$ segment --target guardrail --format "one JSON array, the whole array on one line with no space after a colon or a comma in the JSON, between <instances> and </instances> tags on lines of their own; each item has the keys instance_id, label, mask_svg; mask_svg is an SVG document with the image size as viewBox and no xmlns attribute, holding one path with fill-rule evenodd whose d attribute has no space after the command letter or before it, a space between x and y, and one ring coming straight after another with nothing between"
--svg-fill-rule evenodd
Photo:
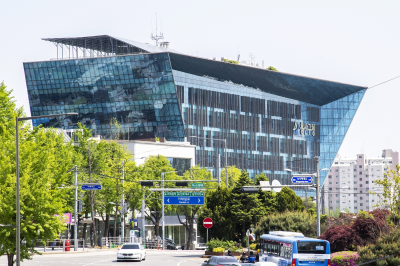
<instances>
[{"instance_id":1,"label":"guardrail","mask_svg":"<svg viewBox=\"0 0 400 266\"><path fill-rule=\"evenodd\" d=\"M105 248L114 248L119 246L125 243L142 243L142 238L140 237L123 237L125 238L117 237L102 237L102 247Z\"/></svg>"},{"instance_id":2,"label":"guardrail","mask_svg":"<svg viewBox=\"0 0 400 266\"><path fill-rule=\"evenodd\" d=\"M70 241L70 251L74 251L75 246L74 239L56 239L52 241L47 241L44 243L40 240L42 239L37 239L35 242L35 247L33 247L41 253L43 248L43 252L59 251L64 252L69 252L65 249L69 246L67 246L67 241ZM85 240L81 238L77 240L77 249L82 248L84 252L85 246Z\"/></svg>"}]
</instances>

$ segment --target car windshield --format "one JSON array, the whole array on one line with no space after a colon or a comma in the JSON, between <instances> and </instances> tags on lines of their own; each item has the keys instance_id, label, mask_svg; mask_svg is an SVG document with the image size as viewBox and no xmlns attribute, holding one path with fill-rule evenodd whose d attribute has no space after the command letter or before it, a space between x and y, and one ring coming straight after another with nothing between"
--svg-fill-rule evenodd
<instances>
[{"instance_id":1,"label":"car windshield","mask_svg":"<svg viewBox=\"0 0 400 266\"><path fill-rule=\"evenodd\" d=\"M322 254L326 254L326 243L324 242L317 242L305 241L301 241L297 243L298 249L298 253L303 253Z\"/></svg>"},{"instance_id":2,"label":"car windshield","mask_svg":"<svg viewBox=\"0 0 400 266\"><path fill-rule=\"evenodd\" d=\"M226 257L228 258L219 258L217 259L218 263L230 263L235 262L235 263L239 262L235 259L231 257L232 258Z\"/></svg>"},{"instance_id":3,"label":"car windshield","mask_svg":"<svg viewBox=\"0 0 400 266\"><path fill-rule=\"evenodd\" d=\"M126 245L123 245L121 249L140 249L139 245L135 244L130 244Z\"/></svg>"}]
</instances>

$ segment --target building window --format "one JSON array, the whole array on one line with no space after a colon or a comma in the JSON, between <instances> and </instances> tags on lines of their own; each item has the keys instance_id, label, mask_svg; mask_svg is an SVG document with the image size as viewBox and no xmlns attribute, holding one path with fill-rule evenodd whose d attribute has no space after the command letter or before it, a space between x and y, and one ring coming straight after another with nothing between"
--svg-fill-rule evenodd
<instances>
[{"instance_id":1,"label":"building window","mask_svg":"<svg viewBox=\"0 0 400 266\"><path fill-rule=\"evenodd\" d=\"M328 178L332 178L331 174L330 176L329 174Z\"/></svg>"},{"instance_id":2,"label":"building window","mask_svg":"<svg viewBox=\"0 0 400 266\"><path fill-rule=\"evenodd\" d=\"M369 184L369 181L366 181L366 184Z\"/></svg>"},{"instance_id":3,"label":"building window","mask_svg":"<svg viewBox=\"0 0 400 266\"><path fill-rule=\"evenodd\" d=\"M339 197L339 194L335 194L336 197Z\"/></svg>"},{"instance_id":4,"label":"building window","mask_svg":"<svg viewBox=\"0 0 400 266\"><path fill-rule=\"evenodd\" d=\"M363 203L360 203L360 206L363 206Z\"/></svg>"},{"instance_id":5,"label":"building window","mask_svg":"<svg viewBox=\"0 0 400 266\"><path fill-rule=\"evenodd\" d=\"M329 182L329 184L332 184L332 182Z\"/></svg>"},{"instance_id":6,"label":"building window","mask_svg":"<svg viewBox=\"0 0 400 266\"><path fill-rule=\"evenodd\" d=\"M359 172L359 175L362 175L362 172Z\"/></svg>"},{"instance_id":7,"label":"building window","mask_svg":"<svg viewBox=\"0 0 400 266\"><path fill-rule=\"evenodd\" d=\"M335 172L338 172L338 169L335 169Z\"/></svg>"},{"instance_id":8,"label":"building window","mask_svg":"<svg viewBox=\"0 0 400 266\"><path fill-rule=\"evenodd\" d=\"M371 201L374 202L374 200Z\"/></svg>"},{"instance_id":9,"label":"building window","mask_svg":"<svg viewBox=\"0 0 400 266\"><path fill-rule=\"evenodd\" d=\"M355 181L354 184L357 184L357 181Z\"/></svg>"},{"instance_id":10,"label":"building window","mask_svg":"<svg viewBox=\"0 0 400 266\"><path fill-rule=\"evenodd\" d=\"M358 207L354 207L355 211L357 208Z\"/></svg>"},{"instance_id":11,"label":"building window","mask_svg":"<svg viewBox=\"0 0 400 266\"><path fill-rule=\"evenodd\" d=\"M336 203L339 203L339 201L336 201Z\"/></svg>"},{"instance_id":12,"label":"building window","mask_svg":"<svg viewBox=\"0 0 400 266\"><path fill-rule=\"evenodd\" d=\"M338 184L338 182L334 182L337 184Z\"/></svg>"},{"instance_id":13,"label":"building window","mask_svg":"<svg viewBox=\"0 0 400 266\"><path fill-rule=\"evenodd\" d=\"M354 200L354 203L357 203L357 200Z\"/></svg>"},{"instance_id":14,"label":"building window","mask_svg":"<svg viewBox=\"0 0 400 266\"><path fill-rule=\"evenodd\" d=\"M335 164L338 164L338 162L335 162Z\"/></svg>"},{"instance_id":15,"label":"building window","mask_svg":"<svg viewBox=\"0 0 400 266\"><path fill-rule=\"evenodd\" d=\"M363 200L363 197L360 197L360 200Z\"/></svg>"},{"instance_id":16,"label":"building window","mask_svg":"<svg viewBox=\"0 0 400 266\"><path fill-rule=\"evenodd\" d=\"M340 177L338 176L334 177L336 178Z\"/></svg>"},{"instance_id":17,"label":"building window","mask_svg":"<svg viewBox=\"0 0 400 266\"><path fill-rule=\"evenodd\" d=\"M332 190L332 188L329 188L329 190Z\"/></svg>"},{"instance_id":18,"label":"building window","mask_svg":"<svg viewBox=\"0 0 400 266\"><path fill-rule=\"evenodd\" d=\"M355 172L358 170L354 169L354 173Z\"/></svg>"},{"instance_id":19,"label":"building window","mask_svg":"<svg viewBox=\"0 0 400 266\"><path fill-rule=\"evenodd\" d=\"M362 181L362 178L359 178L359 181Z\"/></svg>"},{"instance_id":20,"label":"building window","mask_svg":"<svg viewBox=\"0 0 400 266\"><path fill-rule=\"evenodd\" d=\"M359 165L359 168L362 168L362 165Z\"/></svg>"},{"instance_id":21,"label":"building window","mask_svg":"<svg viewBox=\"0 0 400 266\"><path fill-rule=\"evenodd\" d=\"M362 156L359 156L359 158L362 158Z\"/></svg>"}]
</instances>

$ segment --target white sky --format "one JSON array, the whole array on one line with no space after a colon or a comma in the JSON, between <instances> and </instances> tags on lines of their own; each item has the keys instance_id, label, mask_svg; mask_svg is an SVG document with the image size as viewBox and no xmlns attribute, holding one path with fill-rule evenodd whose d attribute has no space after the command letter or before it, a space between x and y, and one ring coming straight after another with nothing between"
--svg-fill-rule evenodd
<instances>
[{"instance_id":1,"label":"white sky","mask_svg":"<svg viewBox=\"0 0 400 266\"><path fill-rule=\"evenodd\" d=\"M29 115L29 106L22 62L45 60L56 57L55 45L40 39L48 37L73 37L105 34L143 42L150 42L150 34L155 25L155 12L162 23L165 40L171 42L171 48L185 53L209 58L222 56L236 59L239 45L241 60L249 60L249 53L255 54L257 63L264 61L266 67L271 65L284 72L369 87L400 75L400 13L400 1L395 0L389 1L307 1L273 1L269 0L251 1L186 0L136 1L69 0L65 1L20 1L2 0L0 4L0 81L4 80L7 86L13 90L19 106L23 105ZM397 123L400 78L367 92L340 150L340 154L349 157L363 151L371 157L381 156L381 149L390 148L400 152L400 143L397 131L400 127Z\"/></svg>"}]
</instances>

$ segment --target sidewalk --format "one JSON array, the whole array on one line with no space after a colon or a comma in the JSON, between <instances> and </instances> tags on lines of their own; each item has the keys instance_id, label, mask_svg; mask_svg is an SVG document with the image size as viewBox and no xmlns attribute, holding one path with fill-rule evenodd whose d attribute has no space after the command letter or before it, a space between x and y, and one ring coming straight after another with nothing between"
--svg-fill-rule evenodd
<instances>
[{"instance_id":1,"label":"sidewalk","mask_svg":"<svg viewBox=\"0 0 400 266\"><path fill-rule=\"evenodd\" d=\"M53 251L50 246L50 248L46 248L46 249L45 253L43 248L35 248L35 250L41 253L43 254L41 255L60 254L68 254L87 253L91 252L108 251L115 251L118 249L102 249L88 248L82 249L84 248L80 248L76 251L75 252L73 248L70 249L70 251L63 251L63 249L61 248L55 248Z\"/></svg>"}]
</instances>

